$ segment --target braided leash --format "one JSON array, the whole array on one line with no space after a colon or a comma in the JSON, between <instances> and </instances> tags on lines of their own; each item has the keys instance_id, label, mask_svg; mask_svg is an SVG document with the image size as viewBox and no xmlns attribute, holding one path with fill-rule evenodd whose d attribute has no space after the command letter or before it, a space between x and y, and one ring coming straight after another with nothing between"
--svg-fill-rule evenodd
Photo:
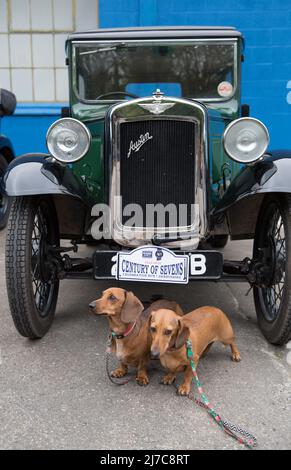
<instances>
[{"instance_id":1,"label":"braided leash","mask_svg":"<svg viewBox=\"0 0 291 470\"><path fill-rule=\"evenodd\" d=\"M246 446L247 448L252 449L257 446L257 438L247 431L222 419L212 407L203 391L201 384L198 377L193 357L192 345L190 340L186 340L186 344L187 354L195 381L198 391L202 400L198 400L193 393L189 394L188 397L190 399L202 408L206 409L211 416L224 432L229 435L240 443ZM106 370L109 380L114 384L120 386L127 384L134 378L132 377L125 379L114 379L111 375L109 368L112 342L114 336L112 333L108 338L106 350ZM238 436L239 433L243 437Z\"/></svg>"},{"instance_id":2,"label":"braided leash","mask_svg":"<svg viewBox=\"0 0 291 470\"><path fill-rule=\"evenodd\" d=\"M200 406L207 410L210 415L225 433L229 435L239 442L240 444L244 444L247 448L252 449L257 445L257 439L252 435L248 432L232 424L227 421L223 421L216 411L212 407L203 391L202 387L197 374L196 368L193 357L192 345L190 340L186 341L187 354L195 381L201 400L196 399L193 395L188 397ZM240 437L239 434L245 437Z\"/></svg>"}]
</instances>

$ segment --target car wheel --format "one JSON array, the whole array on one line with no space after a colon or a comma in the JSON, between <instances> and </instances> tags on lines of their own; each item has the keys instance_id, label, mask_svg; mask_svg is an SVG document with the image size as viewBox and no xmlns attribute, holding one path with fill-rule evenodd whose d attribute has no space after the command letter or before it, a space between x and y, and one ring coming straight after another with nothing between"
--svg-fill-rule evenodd
<instances>
[{"instance_id":1,"label":"car wheel","mask_svg":"<svg viewBox=\"0 0 291 470\"><path fill-rule=\"evenodd\" d=\"M226 245L228 241L228 235L213 235L215 236L211 236L207 241L213 248L224 248Z\"/></svg>"},{"instance_id":2,"label":"car wheel","mask_svg":"<svg viewBox=\"0 0 291 470\"><path fill-rule=\"evenodd\" d=\"M6 226L9 214L10 207L11 205L11 201L9 197L2 195L0 192L0 230L4 228ZM8 165L8 164L6 160L3 155L0 154L0 181L3 176L5 172Z\"/></svg>"},{"instance_id":3,"label":"car wheel","mask_svg":"<svg viewBox=\"0 0 291 470\"><path fill-rule=\"evenodd\" d=\"M8 299L13 320L18 331L22 336L33 338L41 338L49 329L53 321L58 297L59 283L56 267L51 258L51 248L59 245L59 234L57 218L55 208L50 199L33 197L14 198L10 213L7 230L6 253L6 276Z\"/></svg>"},{"instance_id":4,"label":"car wheel","mask_svg":"<svg viewBox=\"0 0 291 470\"><path fill-rule=\"evenodd\" d=\"M261 260L265 269L265 275L261 286L254 286L254 297L255 305L259 326L263 334L269 342L278 345L284 345L291 337L291 197L286 195L267 197L264 202L260 211L255 234L253 253L253 258L257 260Z\"/></svg>"}]
</instances>

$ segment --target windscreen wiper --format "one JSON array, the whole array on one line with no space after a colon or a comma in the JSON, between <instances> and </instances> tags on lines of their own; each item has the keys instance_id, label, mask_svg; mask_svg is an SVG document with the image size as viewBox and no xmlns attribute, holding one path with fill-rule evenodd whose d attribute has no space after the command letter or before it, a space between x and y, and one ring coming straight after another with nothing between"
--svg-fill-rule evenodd
<instances>
[{"instance_id":1,"label":"windscreen wiper","mask_svg":"<svg viewBox=\"0 0 291 470\"><path fill-rule=\"evenodd\" d=\"M93 50L81 52L80 51L79 55L86 55L96 53L111 51L117 50L122 48L126 47L126 44L124 43L113 46L103 47Z\"/></svg>"}]
</instances>

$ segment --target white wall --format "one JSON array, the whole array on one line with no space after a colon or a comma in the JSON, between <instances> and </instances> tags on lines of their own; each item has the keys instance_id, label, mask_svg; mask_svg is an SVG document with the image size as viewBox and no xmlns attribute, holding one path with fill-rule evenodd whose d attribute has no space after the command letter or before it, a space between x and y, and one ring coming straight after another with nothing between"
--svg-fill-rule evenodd
<instances>
[{"instance_id":1,"label":"white wall","mask_svg":"<svg viewBox=\"0 0 291 470\"><path fill-rule=\"evenodd\" d=\"M65 64L65 40L69 32L80 30L96 29L98 25L98 0L0 0L0 87L9 89L15 93L19 102L61 102L68 100L67 70Z\"/></svg>"}]
</instances>

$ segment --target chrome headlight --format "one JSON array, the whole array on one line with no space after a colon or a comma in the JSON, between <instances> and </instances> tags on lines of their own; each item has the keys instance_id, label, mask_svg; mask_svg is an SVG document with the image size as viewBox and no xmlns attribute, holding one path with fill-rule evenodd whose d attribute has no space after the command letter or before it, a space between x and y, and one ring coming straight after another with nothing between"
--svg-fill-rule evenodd
<instances>
[{"instance_id":1,"label":"chrome headlight","mask_svg":"<svg viewBox=\"0 0 291 470\"><path fill-rule=\"evenodd\" d=\"M89 149L91 141L91 134L85 125L76 119L70 118L62 118L53 123L47 131L46 140L48 149L51 155L56 159L64 163L72 163L78 161L86 154Z\"/></svg>"},{"instance_id":2,"label":"chrome headlight","mask_svg":"<svg viewBox=\"0 0 291 470\"><path fill-rule=\"evenodd\" d=\"M236 120L229 124L225 130L223 136L223 142L225 151L231 159L238 162L247 164L255 161L262 157L266 151L270 140L268 131L265 125L257 119L245 117Z\"/></svg>"}]
</instances>

